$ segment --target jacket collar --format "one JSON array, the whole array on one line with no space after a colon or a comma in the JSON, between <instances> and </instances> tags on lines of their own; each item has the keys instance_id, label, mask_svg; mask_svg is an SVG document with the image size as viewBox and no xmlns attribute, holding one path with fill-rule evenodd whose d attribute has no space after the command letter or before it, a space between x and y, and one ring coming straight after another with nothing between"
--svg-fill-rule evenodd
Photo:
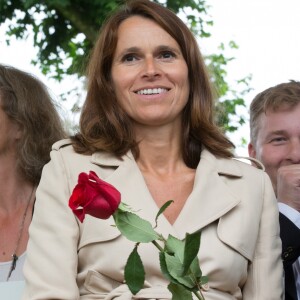
<instances>
[{"instance_id":1,"label":"jacket collar","mask_svg":"<svg viewBox=\"0 0 300 300\"><path fill-rule=\"evenodd\" d=\"M201 160L210 168L208 169L213 169L220 175L230 176L237 177L242 177L242 172L238 164L235 160L230 159L218 158L208 151L208 150L204 149L201 154Z\"/></svg>"},{"instance_id":2,"label":"jacket collar","mask_svg":"<svg viewBox=\"0 0 300 300\"><path fill-rule=\"evenodd\" d=\"M242 173L240 169L237 164L232 164L232 160L222 159L217 158L212 154L208 150L204 149L201 154L201 160L205 160L211 167L215 169L218 174L237 177L241 177ZM112 154L104 152L96 152L92 154L91 161L92 163L100 166L113 167L117 167L121 165L125 161L130 160L134 160L133 154L130 150L127 154L120 158L119 158Z\"/></svg>"},{"instance_id":3,"label":"jacket collar","mask_svg":"<svg viewBox=\"0 0 300 300\"><path fill-rule=\"evenodd\" d=\"M182 239L187 232L194 232L219 219L230 211L241 201L239 195L234 193L225 182L223 177L238 178L242 177L242 172L238 164L235 160L218 158L205 149L201 152L201 159L196 171L194 188L186 203L174 224L171 226L167 219L161 216L159 220L159 232L163 234L172 234ZM154 221L158 208L153 200L142 175L135 161L131 152L129 152L120 159L110 154L98 152L92 155L91 161L95 164L106 167L113 167L115 170L109 175L103 179L115 186L121 193L123 201L131 206L134 210L138 211L138 215L143 218L147 219L151 222Z\"/></svg>"},{"instance_id":4,"label":"jacket collar","mask_svg":"<svg viewBox=\"0 0 300 300\"><path fill-rule=\"evenodd\" d=\"M174 225L177 225L180 238L184 238L186 231L191 233L201 229L217 220L221 218L237 206L241 200L239 195L234 193L226 183L226 178L238 179L242 176L242 172L235 160L229 159L216 158L215 156L208 151L204 149L201 154L201 159L196 171L194 187L192 192L176 221ZM187 220L188 220L187 228L186 226Z\"/></svg>"},{"instance_id":5,"label":"jacket collar","mask_svg":"<svg viewBox=\"0 0 300 300\"><path fill-rule=\"evenodd\" d=\"M134 159L132 154L130 150L126 155L122 156L124 157L119 158L114 155L110 153L100 151L92 154L91 159L91 163L101 166L110 167L116 167L120 166L123 162L129 159L132 160Z\"/></svg>"}]
</instances>

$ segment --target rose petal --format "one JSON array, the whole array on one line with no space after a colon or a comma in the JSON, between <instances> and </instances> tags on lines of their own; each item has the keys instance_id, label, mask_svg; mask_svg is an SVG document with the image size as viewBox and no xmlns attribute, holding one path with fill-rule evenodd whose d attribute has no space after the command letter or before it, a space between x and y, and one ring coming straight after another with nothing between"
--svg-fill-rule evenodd
<instances>
[{"instance_id":1,"label":"rose petal","mask_svg":"<svg viewBox=\"0 0 300 300\"><path fill-rule=\"evenodd\" d=\"M111 208L108 202L100 196L94 198L90 205L86 207L86 213L91 215L97 218L103 219L107 219L112 215L114 211Z\"/></svg>"},{"instance_id":2,"label":"rose petal","mask_svg":"<svg viewBox=\"0 0 300 300\"><path fill-rule=\"evenodd\" d=\"M85 218L85 214L83 209L81 208L82 209L77 209L73 210L73 212L77 217L80 221L81 223L83 222Z\"/></svg>"}]
</instances>

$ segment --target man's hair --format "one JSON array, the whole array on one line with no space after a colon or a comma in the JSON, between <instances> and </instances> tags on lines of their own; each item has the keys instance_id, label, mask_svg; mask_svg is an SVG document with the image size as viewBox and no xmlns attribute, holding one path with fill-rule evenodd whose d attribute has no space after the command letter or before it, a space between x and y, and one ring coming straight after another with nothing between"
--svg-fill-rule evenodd
<instances>
[{"instance_id":1,"label":"man's hair","mask_svg":"<svg viewBox=\"0 0 300 300\"><path fill-rule=\"evenodd\" d=\"M276 111L284 109L293 109L296 105L300 103L300 82L292 80L286 83L282 83L267 89L255 96L250 106L250 133L251 143L255 143L256 141L259 129L259 122L261 114L265 113L268 111Z\"/></svg>"},{"instance_id":2,"label":"man's hair","mask_svg":"<svg viewBox=\"0 0 300 300\"><path fill-rule=\"evenodd\" d=\"M0 107L12 122L19 125L22 131L22 135L17 145L17 162L18 170L22 177L35 185L39 183L43 166L50 160L50 153L52 144L58 140L64 138L65 135L61 120L57 111L54 103L48 92L46 86L39 80L30 74L10 66L0 65Z\"/></svg>"},{"instance_id":3,"label":"man's hair","mask_svg":"<svg viewBox=\"0 0 300 300\"><path fill-rule=\"evenodd\" d=\"M183 21L170 10L163 6L154 2L146 0L129 1L110 17L103 26L90 59L87 71L88 84L87 95L82 111L80 122L80 132L73 139L75 152L89 154L101 150L113 153L118 156L124 155L128 150L132 150L135 156L138 157L138 148L133 133L132 122L127 114L118 104L111 77L112 64L118 40L118 29L121 23L132 16L140 16L152 20L176 40L181 49L184 58L187 64L190 89L188 102L183 112L182 124L183 132L182 152L185 163L190 167L196 167L199 161L201 151L203 146L216 155L222 157L232 157L231 149L233 145L215 124L214 119L214 101L209 78L204 61L195 38Z\"/></svg>"}]
</instances>

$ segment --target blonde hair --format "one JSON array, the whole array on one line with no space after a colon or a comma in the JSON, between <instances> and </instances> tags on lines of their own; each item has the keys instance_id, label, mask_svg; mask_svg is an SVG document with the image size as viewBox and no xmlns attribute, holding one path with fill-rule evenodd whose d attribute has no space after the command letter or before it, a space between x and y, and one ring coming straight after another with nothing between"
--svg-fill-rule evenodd
<instances>
[{"instance_id":1,"label":"blonde hair","mask_svg":"<svg viewBox=\"0 0 300 300\"><path fill-rule=\"evenodd\" d=\"M265 113L269 110L273 111L277 111L281 109L293 109L296 105L300 103L300 82L296 81L291 81L286 83L282 83L267 89L257 95L256 96L251 103L250 108L250 134L251 142L255 143L257 138L259 127L259 118L261 114Z\"/></svg>"}]
</instances>

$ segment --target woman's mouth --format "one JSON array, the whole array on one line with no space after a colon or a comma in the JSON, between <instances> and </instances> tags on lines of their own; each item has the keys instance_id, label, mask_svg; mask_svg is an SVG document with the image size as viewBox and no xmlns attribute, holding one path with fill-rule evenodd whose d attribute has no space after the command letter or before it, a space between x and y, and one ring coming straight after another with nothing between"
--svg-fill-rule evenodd
<instances>
[{"instance_id":1,"label":"woman's mouth","mask_svg":"<svg viewBox=\"0 0 300 300\"><path fill-rule=\"evenodd\" d=\"M148 89L143 89L136 91L136 94L143 95L153 95L160 94L168 92L168 89L164 88L146 88Z\"/></svg>"}]
</instances>

